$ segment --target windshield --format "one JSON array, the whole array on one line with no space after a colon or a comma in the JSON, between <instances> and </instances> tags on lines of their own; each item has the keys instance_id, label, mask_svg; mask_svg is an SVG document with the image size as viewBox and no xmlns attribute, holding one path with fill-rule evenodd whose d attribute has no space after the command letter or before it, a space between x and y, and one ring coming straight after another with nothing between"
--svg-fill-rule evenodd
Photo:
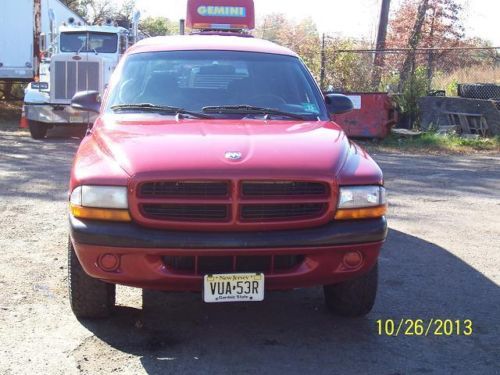
<instances>
[{"instance_id":1,"label":"windshield","mask_svg":"<svg viewBox=\"0 0 500 375\"><path fill-rule=\"evenodd\" d=\"M109 33L83 32L72 32L70 33L61 33L60 38L60 48L61 52L86 52L109 53L116 53L117 51L118 38L117 34Z\"/></svg>"},{"instance_id":2,"label":"windshield","mask_svg":"<svg viewBox=\"0 0 500 375\"><path fill-rule=\"evenodd\" d=\"M111 110L120 106L138 104L149 104L157 106L170 106L200 113L211 110L218 117L247 117L246 108L233 109L227 107L246 106L272 109L313 119L327 119L321 94L303 63L296 57L261 53L222 51L182 51L180 52L149 52L129 56L125 62L118 80L111 90L107 108ZM213 107L226 107L216 112ZM260 112L253 109L252 113L256 115ZM279 119L279 113L272 114Z\"/></svg>"}]
</instances>

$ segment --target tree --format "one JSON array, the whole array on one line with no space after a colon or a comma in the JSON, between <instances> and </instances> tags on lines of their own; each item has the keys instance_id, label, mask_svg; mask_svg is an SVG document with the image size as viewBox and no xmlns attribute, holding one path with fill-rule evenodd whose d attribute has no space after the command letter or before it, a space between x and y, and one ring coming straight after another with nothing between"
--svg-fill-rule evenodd
<instances>
[{"instance_id":1,"label":"tree","mask_svg":"<svg viewBox=\"0 0 500 375\"><path fill-rule=\"evenodd\" d=\"M135 0L126 0L121 2L121 4L107 0L63 0L64 3L71 9L81 16L89 25L95 25L104 23L109 19L123 26L127 26L129 24L133 9L135 8L136 2Z\"/></svg>"},{"instance_id":2,"label":"tree","mask_svg":"<svg viewBox=\"0 0 500 375\"><path fill-rule=\"evenodd\" d=\"M265 16L259 23L255 33L257 37L269 40L292 49L302 58L316 79L320 81L321 69L321 56L322 42L316 25L310 17L297 22L290 20L283 14L276 13ZM370 77L373 62L370 56L366 54L346 53L336 53L338 49L369 48L369 43L355 39L335 38L328 37L325 41L325 87L332 86L336 89L346 91L355 91L370 90L371 86Z\"/></svg>"},{"instance_id":3,"label":"tree","mask_svg":"<svg viewBox=\"0 0 500 375\"><path fill-rule=\"evenodd\" d=\"M373 60L370 54L350 52L338 52L342 50L348 50L369 48L370 44L367 41L350 38L330 38L326 38L326 44L325 53L326 57L325 76L325 87L331 86L336 90L344 92L371 91L372 87L370 78L373 66Z\"/></svg>"},{"instance_id":4,"label":"tree","mask_svg":"<svg viewBox=\"0 0 500 375\"><path fill-rule=\"evenodd\" d=\"M152 37L156 36L171 35L179 34L179 24L166 18L162 17L147 17L140 22L139 29L147 35Z\"/></svg>"},{"instance_id":5,"label":"tree","mask_svg":"<svg viewBox=\"0 0 500 375\"><path fill-rule=\"evenodd\" d=\"M402 67L400 75L400 89L402 89L405 82L406 82L412 77L415 70L415 60L416 50L422 37L422 29L425 21L427 9L428 9L429 0L422 0L418 7L417 11L414 25L412 29L411 34L408 40L408 46L410 50L407 54Z\"/></svg>"},{"instance_id":6,"label":"tree","mask_svg":"<svg viewBox=\"0 0 500 375\"><path fill-rule=\"evenodd\" d=\"M428 79L432 79L435 69L452 71L461 64L457 54L446 51L430 51L426 54L416 53L415 49L420 48L455 47L464 45L464 28L462 22L462 6L455 0L405 0L394 14L389 25L389 33L387 43L387 48L411 48L406 55L388 56L388 64L394 70L400 70L402 80L408 79L409 73L420 65L426 66Z\"/></svg>"},{"instance_id":7,"label":"tree","mask_svg":"<svg viewBox=\"0 0 500 375\"><path fill-rule=\"evenodd\" d=\"M310 17L297 22L289 21L284 14L275 13L265 16L256 29L256 36L266 39L289 48L296 52L304 61L314 75L319 79L320 67L320 37L315 23Z\"/></svg>"}]
</instances>

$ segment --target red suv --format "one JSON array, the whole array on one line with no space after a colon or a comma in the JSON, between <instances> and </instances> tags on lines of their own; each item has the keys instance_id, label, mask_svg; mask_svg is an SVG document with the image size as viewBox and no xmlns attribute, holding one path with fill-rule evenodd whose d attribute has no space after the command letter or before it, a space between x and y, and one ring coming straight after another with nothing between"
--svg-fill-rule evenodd
<instances>
[{"instance_id":1,"label":"red suv","mask_svg":"<svg viewBox=\"0 0 500 375\"><path fill-rule=\"evenodd\" d=\"M75 108L100 112L92 130L79 147L71 173L70 198L69 284L72 309L78 318L106 317L113 309L115 298L115 284L168 291L201 291L205 302L261 301L267 291L308 287L323 286L327 306L332 312L346 316L359 316L371 311L377 291L377 259L387 233L385 192L381 170L365 151L348 139L342 129L332 121L331 115L352 110L352 102L343 95L323 95L305 65L294 52L270 42L242 35L209 32L197 35L153 38L138 43L130 49L115 72L111 84L102 100L96 92L78 93L72 101Z\"/></svg>"}]
</instances>

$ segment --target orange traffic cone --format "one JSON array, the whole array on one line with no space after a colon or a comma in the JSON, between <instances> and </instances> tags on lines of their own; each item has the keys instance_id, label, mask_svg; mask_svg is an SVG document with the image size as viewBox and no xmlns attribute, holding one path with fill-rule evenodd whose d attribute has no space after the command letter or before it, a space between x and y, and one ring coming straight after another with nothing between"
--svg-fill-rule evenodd
<instances>
[{"instance_id":1,"label":"orange traffic cone","mask_svg":"<svg viewBox=\"0 0 500 375\"><path fill-rule=\"evenodd\" d=\"M25 114L25 108L23 104L21 117L20 121L19 126L20 129L25 129L29 128L28 120L26 119Z\"/></svg>"}]
</instances>

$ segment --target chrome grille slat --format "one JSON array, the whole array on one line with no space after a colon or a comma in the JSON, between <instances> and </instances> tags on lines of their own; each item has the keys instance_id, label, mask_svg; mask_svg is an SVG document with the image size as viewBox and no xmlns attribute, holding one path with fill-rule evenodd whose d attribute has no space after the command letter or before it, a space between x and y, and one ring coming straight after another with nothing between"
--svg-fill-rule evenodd
<instances>
[{"instance_id":1,"label":"chrome grille slat","mask_svg":"<svg viewBox=\"0 0 500 375\"><path fill-rule=\"evenodd\" d=\"M99 62L93 61L55 61L53 75L54 73L54 98L59 101L64 100L70 100L77 91L94 90L99 91L100 85Z\"/></svg>"}]
</instances>

